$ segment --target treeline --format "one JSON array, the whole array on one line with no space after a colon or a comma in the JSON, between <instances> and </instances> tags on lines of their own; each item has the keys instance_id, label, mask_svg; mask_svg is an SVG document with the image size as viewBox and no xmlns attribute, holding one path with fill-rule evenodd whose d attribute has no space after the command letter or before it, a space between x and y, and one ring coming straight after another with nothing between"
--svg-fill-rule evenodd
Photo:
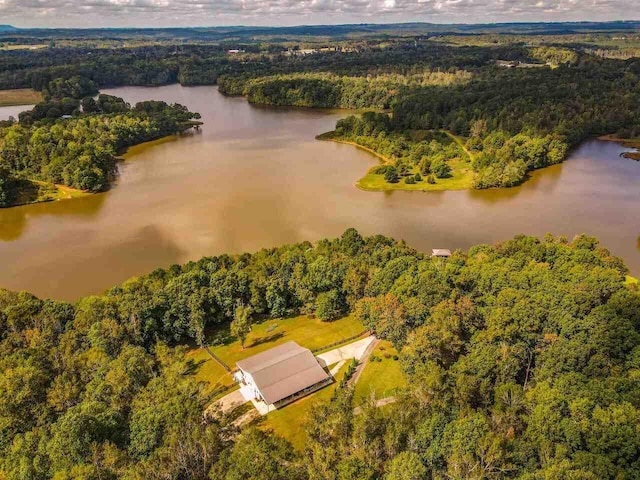
<instances>
[{"instance_id":1,"label":"treeline","mask_svg":"<svg viewBox=\"0 0 640 480\"><path fill-rule=\"evenodd\" d=\"M480 245L444 261L428 259L403 243L379 236L364 238L350 229L339 239L293 245L243 255L211 257L133 279L103 295L84 298L74 305L38 299L26 293L0 292L0 474L9 479L114 479L215 478L306 479L511 478L521 480L548 478L615 479L640 476L640 398L637 391L640 368L640 295L624 285L625 266L591 237L537 239L523 236L494 246ZM252 308L255 318L317 311L332 312L329 318L352 311L381 338L390 339L400 351L400 359L411 386L395 405L354 415L351 390L342 390L330 403L316 407L305 427L309 437L303 456L282 439L250 428L239 436L229 417L201 417L206 400L179 343L201 341L205 328L231 320L238 304Z\"/></svg>"},{"instance_id":2,"label":"treeline","mask_svg":"<svg viewBox=\"0 0 640 480\"><path fill-rule=\"evenodd\" d=\"M624 138L634 138L640 131L640 116L636 107L640 101L640 60L625 62L584 57L576 66L565 66L554 69L510 69L477 76L467 84L444 87L425 87L414 93L399 96L392 106L392 115L387 121L379 116L365 116L337 122L336 135L356 142L383 154L392 148L394 161L417 161L420 157L412 154L413 150L424 148L423 144L411 141L412 132L424 130L446 130L468 139L465 146L472 152L475 188L517 185L525 179L528 171L563 161L570 149L589 137L612 133Z\"/></svg>"},{"instance_id":3,"label":"treeline","mask_svg":"<svg viewBox=\"0 0 640 480\"><path fill-rule=\"evenodd\" d=\"M116 171L116 159L119 152L127 147L176 133L189 127L192 119L199 117L179 104L169 105L164 102L151 101L138 103L133 109L120 98L101 94L96 101L89 97L81 102L87 111L81 112L76 108L80 102L76 100L46 101L32 110L21 114L19 124L4 122L0 129L0 206L9 206L18 193L10 188L15 178L38 180L94 192L107 188ZM63 112L56 105L67 101L75 102L74 118L58 118Z\"/></svg>"},{"instance_id":4,"label":"treeline","mask_svg":"<svg viewBox=\"0 0 640 480\"><path fill-rule=\"evenodd\" d=\"M266 105L330 108L347 108L354 109L369 108L388 109L394 98L408 88L432 85L448 85L467 82L473 75L463 70L452 72L424 71L407 75L393 73L376 76L369 75L361 77L343 77L328 73L307 73L251 78L224 76L217 80L221 93L246 96L249 102Z\"/></svg>"},{"instance_id":5,"label":"treeline","mask_svg":"<svg viewBox=\"0 0 640 480\"><path fill-rule=\"evenodd\" d=\"M0 52L0 89L27 88L44 91L52 81L80 76L90 80L100 87L128 85L152 86L179 82L184 85L215 85L220 76L238 77L244 81L261 77L302 73L322 73L343 76L380 76L386 74L397 74L407 76L423 72L445 72L454 73L458 70L471 70L480 68L499 59L527 61L531 60L530 51L517 45L485 47L453 47L419 39L408 39L400 37L377 41L355 41L343 51L320 52L310 55L286 55L281 41L266 42L263 49L238 55L228 55L224 45L148 45L129 48L90 48L82 46L33 50L12 50Z\"/></svg>"}]
</instances>

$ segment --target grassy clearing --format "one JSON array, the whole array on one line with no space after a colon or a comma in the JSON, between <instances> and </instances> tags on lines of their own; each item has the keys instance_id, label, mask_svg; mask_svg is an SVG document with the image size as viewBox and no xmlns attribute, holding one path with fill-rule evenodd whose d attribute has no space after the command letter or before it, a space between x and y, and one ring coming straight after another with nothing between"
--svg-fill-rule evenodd
<instances>
[{"instance_id":1,"label":"grassy clearing","mask_svg":"<svg viewBox=\"0 0 640 480\"><path fill-rule=\"evenodd\" d=\"M394 360L393 356L397 355L397 351L391 346L390 342L382 341L376 346L356 385L355 394L356 404L360 403L374 395L376 399L380 399L392 396L400 389L407 386L407 381L401 368L399 360Z\"/></svg>"},{"instance_id":2,"label":"grassy clearing","mask_svg":"<svg viewBox=\"0 0 640 480\"><path fill-rule=\"evenodd\" d=\"M268 320L253 326L252 331L247 338L243 350L239 341L230 336L228 324L214 333L214 337L228 339L223 345L212 346L211 350L232 368L238 360L254 355L288 341L294 341L307 348L314 350L324 346L358 334L364 330L362 323L351 315L331 322L323 322L316 318L310 318L306 314L296 317Z\"/></svg>"},{"instance_id":3,"label":"grassy clearing","mask_svg":"<svg viewBox=\"0 0 640 480\"><path fill-rule=\"evenodd\" d=\"M47 48L48 45L42 44L35 44L37 45L29 44L6 44L4 45L0 45L0 50L5 50L9 51L18 50L36 50L44 48Z\"/></svg>"},{"instance_id":4,"label":"grassy clearing","mask_svg":"<svg viewBox=\"0 0 640 480\"><path fill-rule=\"evenodd\" d=\"M271 431L278 435L283 437L289 441L299 451L303 451L306 439L306 433L303 427L314 405L323 402L329 402L340 381L343 377L349 365L345 364L337 373L335 377L336 382L312 394L282 408L282 409L271 412L261 419L260 428L267 431Z\"/></svg>"},{"instance_id":5,"label":"grassy clearing","mask_svg":"<svg viewBox=\"0 0 640 480\"><path fill-rule=\"evenodd\" d=\"M224 325L208 333L208 340L211 345L211 350L231 368L235 368L236 361L256 354L288 341L295 341L301 345L312 350L334 343L361 333L364 329L362 323L351 315L331 322L323 322L317 319L303 315L295 317L268 320L254 325L245 343L245 349L241 347L240 342L231 336L229 332L229 325ZM193 359L197 366L196 379L208 384L208 390L214 390L220 387L233 384L233 379L221 366L210 357L204 349L196 348L187 353L188 358Z\"/></svg>"},{"instance_id":6,"label":"grassy clearing","mask_svg":"<svg viewBox=\"0 0 640 480\"><path fill-rule=\"evenodd\" d=\"M637 285L639 284L639 280L637 278L627 275L625 278L625 285Z\"/></svg>"},{"instance_id":7,"label":"grassy clearing","mask_svg":"<svg viewBox=\"0 0 640 480\"><path fill-rule=\"evenodd\" d=\"M383 175L376 174L372 173L373 168L363 177L357 181L356 186L361 189L367 191L392 191L396 190L413 191L425 191L465 190L473 188L473 172L471 168L470 162L464 159L456 159L448 162L452 169L452 177L443 179L436 179L436 183L432 184L427 183L425 179L414 184L407 184L402 180L394 184L386 182ZM418 173L417 168L411 170L412 174Z\"/></svg>"},{"instance_id":8,"label":"grassy clearing","mask_svg":"<svg viewBox=\"0 0 640 480\"><path fill-rule=\"evenodd\" d=\"M12 181L9 197L9 206L15 206L54 201L83 197L91 193L60 185L56 185L41 181L26 179L17 179Z\"/></svg>"},{"instance_id":9,"label":"grassy clearing","mask_svg":"<svg viewBox=\"0 0 640 480\"><path fill-rule=\"evenodd\" d=\"M41 93L30 89L13 89L11 90L0 90L0 107L7 106L29 105L38 103L43 100Z\"/></svg>"},{"instance_id":10,"label":"grassy clearing","mask_svg":"<svg viewBox=\"0 0 640 480\"><path fill-rule=\"evenodd\" d=\"M377 166L372 167L367 174L356 182L356 186L362 190L369 191L392 191L397 190L426 192L431 191L464 190L473 188L473 172L471 168L471 161L474 155L465 147L465 140L447 131L438 131L444 139L456 143L466 153L465 157L449 161L452 171L451 177L443 179L436 179L434 184L427 183L425 178L421 181L414 184L406 184L403 179L394 184L386 182L383 175L373 173ZM355 146L376 156L384 163L393 164L392 160L367 147L360 145L355 142L334 137L334 132L328 132L315 138L322 140L328 140ZM434 131L412 131L413 142L421 142L428 134L433 135ZM419 173L417 167L411 169L411 175Z\"/></svg>"},{"instance_id":11,"label":"grassy clearing","mask_svg":"<svg viewBox=\"0 0 640 480\"><path fill-rule=\"evenodd\" d=\"M193 360L196 367L195 379L206 384L206 391L210 392L221 387L230 386L234 384L233 378L224 368L211 358L207 352L203 349L195 349L187 352L187 359Z\"/></svg>"}]
</instances>

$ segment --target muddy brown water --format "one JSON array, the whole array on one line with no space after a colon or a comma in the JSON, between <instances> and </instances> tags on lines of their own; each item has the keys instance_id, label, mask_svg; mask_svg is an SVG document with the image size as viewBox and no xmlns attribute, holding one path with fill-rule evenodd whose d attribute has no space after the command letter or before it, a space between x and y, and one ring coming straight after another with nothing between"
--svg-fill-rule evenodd
<instances>
[{"instance_id":1,"label":"muddy brown water","mask_svg":"<svg viewBox=\"0 0 640 480\"><path fill-rule=\"evenodd\" d=\"M566 163L533 173L530 181L514 189L484 191L371 193L353 187L357 179L378 160L370 154L348 145L317 141L314 136L330 129L345 112L255 107L240 98L223 97L214 87L184 87L174 85L157 88L122 87L105 91L133 102L152 98L181 103L202 114L204 125L202 131L133 148L120 166L120 176L111 191L83 198L0 210L0 287L30 291L40 296L69 300L100 292L132 276L204 256L249 251L277 245L340 235L347 227L355 227L364 234L379 233L404 240L423 252L435 248L467 248L471 245L507 239L519 233L542 235L548 232L570 236L585 232L599 237L604 245L623 258L634 274L640 273L640 187L640 163L619 157L626 149L612 142L589 141L572 153Z\"/></svg>"}]
</instances>

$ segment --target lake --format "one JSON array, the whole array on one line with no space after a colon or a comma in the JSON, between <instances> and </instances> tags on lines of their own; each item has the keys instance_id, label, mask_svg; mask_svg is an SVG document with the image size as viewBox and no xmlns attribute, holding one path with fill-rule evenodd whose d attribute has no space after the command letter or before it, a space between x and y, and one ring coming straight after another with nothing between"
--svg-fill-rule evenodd
<instances>
[{"instance_id":1,"label":"lake","mask_svg":"<svg viewBox=\"0 0 640 480\"><path fill-rule=\"evenodd\" d=\"M572 153L566 163L535 172L530 180L518 188L485 191L372 193L358 190L353 184L377 161L372 155L348 145L314 140L315 135L332 129L345 112L253 107L243 99L223 97L215 87L184 87L176 85L156 88L128 87L104 90L132 102L150 99L181 103L202 114L204 125L201 131L132 148L120 166L120 176L111 191L79 199L0 210L0 287L30 291L40 296L69 300L101 291L132 276L204 256L249 251L289 243L337 236L350 226L365 234L379 233L404 240L423 252L435 248L465 249L474 244L508 239L520 233L542 236L547 232L572 236L582 232L597 236L607 248L623 258L634 274L640 273L640 162L619 158L626 149L612 142L589 141ZM0 118L8 116L0 107Z\"/></svg>"}]
</instances>

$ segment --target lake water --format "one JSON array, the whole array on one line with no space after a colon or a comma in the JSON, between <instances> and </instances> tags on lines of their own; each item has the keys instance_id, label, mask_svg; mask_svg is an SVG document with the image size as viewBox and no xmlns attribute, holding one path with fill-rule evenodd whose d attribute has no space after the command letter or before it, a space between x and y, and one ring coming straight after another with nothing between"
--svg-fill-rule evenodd
<instances>
[{"instance_id":1,"label":"lake water","mask_svg":"<svg viewBox=\"0 0 640 480\"><path fill-rule=\"evenodd\" d=\"M0 210L0 287L30 291L38 295L69 300L99 292L126 279L162 267L210 255L248 251L295 242L338 236L350 226L366 234L378 233L402 239L423 252L435 248L465 248L478 243L508 239L520 233L542 236L547 232L572 236L582 232L597 236L607 248L623 258L634 274L640 273L640 162L619 158L624 148L614 143L591 141L578 148L565 163L537 172L522 187L502 190L421 193L417 192L372 193L358 190L353 184L377 160L371 155L352 146L314 140L315 135L331 129L344 112L253 107L243 99L223 97L215 87L183 87L176 85L157 88L124 87L104 91L133 102L152 98L181 103L202 114L204 125L201 131L131 149L120 169L119 179L111 191L83 198Z\"/></svg>"}]
</instances>

